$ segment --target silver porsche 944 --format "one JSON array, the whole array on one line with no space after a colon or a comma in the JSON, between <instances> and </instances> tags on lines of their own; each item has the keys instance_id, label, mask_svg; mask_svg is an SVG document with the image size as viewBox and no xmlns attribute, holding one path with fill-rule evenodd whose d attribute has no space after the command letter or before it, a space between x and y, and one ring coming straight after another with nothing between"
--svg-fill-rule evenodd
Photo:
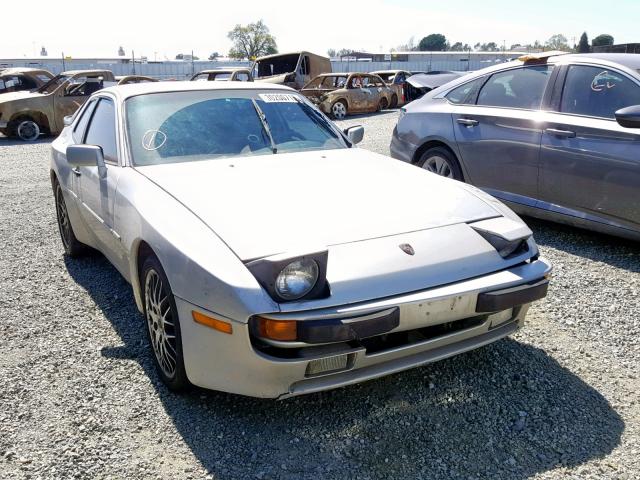
<instances>
[{"instance_id":1,"label":"silver porsche 944","mask_svg":"<svg viewBox=\"0 0 640 480\"><path fill-rule=\"evenodd\" d=\"M355 147L364 134L360 126L341 131L300 94L286 87L253 83L169 82L117 86L97 91L72 118L67 117L65 130L52 144L51 176L60 233L66 254L73 258L89 246L102 252L132 286L137 306L143 314L159 376L173 391L192 385L257 397L281 398L344 386L446 358L497 341L521 327L530 304L546 294L551 265L540 256L530 230L510 209L476 188Z\"/></svg>"}]
</instances>

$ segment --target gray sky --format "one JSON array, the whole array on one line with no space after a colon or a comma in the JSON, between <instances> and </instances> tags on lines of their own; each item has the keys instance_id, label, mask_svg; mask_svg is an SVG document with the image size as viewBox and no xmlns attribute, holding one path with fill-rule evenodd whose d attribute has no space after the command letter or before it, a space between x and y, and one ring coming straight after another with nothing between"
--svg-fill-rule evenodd
<instances>
[{"instance_id":1,"label":"gray sky","mask_svg":"<svg viewBox=\"0 0 640 480\"><path fill-rule=\"evenodd\" d=\"M121 44L129 54L133 48L137 56L144 55L151 59L175 58L176 53L193 51L202 58L215 51L225 55L231 45L225 35L237 23L247 24L262 18L276 38L280 52L305 49L324 55L328 48L347 48L371 51L387 51L414 36L416 41L430 33L442 33L452 42L473 43L494 41L500 45L506 40L507 49L512 43L532 43L536 40L544 41L556 33L563 33L570 41L586 30L590 38L602 33L613 34L617 43L640 41L636 23L640 15L640 3L636 0L617 0L610 9L600 1L590 0L573 1L541 0L534 2L509 2L496 0L447 2L426 0L367 0L363 2L288 2L276 0L224 2L201 2L190 0L171 2L140 0L110 0L101 4L84 4L31 0L27 4L9 0L2 8L0 58L20 57L38 55L43 44L51 56L59 57L62 52L71 57L96 57L115 56ZM319 9L320 5L326 7L326 15Z\"/></svg>"}]
</instances>

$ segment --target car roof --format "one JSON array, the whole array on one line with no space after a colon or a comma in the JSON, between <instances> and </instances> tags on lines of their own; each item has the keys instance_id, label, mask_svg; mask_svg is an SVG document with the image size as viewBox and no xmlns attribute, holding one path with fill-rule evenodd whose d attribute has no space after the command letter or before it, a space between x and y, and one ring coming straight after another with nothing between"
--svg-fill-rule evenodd
<instances>
[{"instance_id":1,"label":"car roof","mask_svg":"<svg viewBox=\"0 0 640 480\"><path fill-rule=\"evenodd\" d=\"M242 71L250 71L250 69L245 67L231 67L229 68L223 68L211 69L203 70L199 71L196 75L200 74L221 73L231 72Z\"/></svg>"},{"instance_id":2,"label":"car roof","mask_svg":"<svg viewBox=\"0 0 640 480\"><path fill-rule=\"evenodd\" d=\"M381 74L396 74L401 72L405 72L410 73L409 71L398 69L394 69L390 70L379 70L371 72L370 73L378 75Z\"/></svg>"},{"instance_id":3,"label":"car roof","mask_svg":"<svg viewBox=\"0 0 640 480\"><path fill-rule=\"evenodd\" d=\"M290 92L297 92L288 86L274 84L254 82L204 82L182 81L161 81L159 82L144 83L121 85L108 87L97 92L96 95L104 92L113 94L123 100L130 97L149 94L159 93L189 91L224 90L245 90L268 91L276 90Z\"/></svg>"},{"instance_id":4,"label":"car roof","mask_svg":"<svg viewBox=\"0 0 640 480\"><path fill-rule=\"evenodd\" d=\"M583 54L569 54L556 57L552 57L554 62L572 62L579 61L581 62L593 60L597 62L602 61L620 64L628 68L636 71L640 70L640 54L618 53L585 53Z\"/></svg>"},{"instance_id":5,"label":"car roof","mask_svg":"<svg viewBox=\"0 0 640 480\"><path fill-rule=\"evenodd\" d=\"M91 69L87 70L70 70L62 72L61 75L65 75L70 76L80 74L96 74L109 73L113 73L109 70L105 70L95 69L92 70Z\"/></svg>"},{"instance_id":6,"label":"car roof","mask_svg":"<svg viewBox=\"0 0 640 480\"><path fill-rule=\"evenodd\" d=\"M14 75L22 73L41 72L51 73L47 70L42 68L19 67L18 67L5 68L7 69L0 70L0 75Z\"/></svg>"}]
</instances>

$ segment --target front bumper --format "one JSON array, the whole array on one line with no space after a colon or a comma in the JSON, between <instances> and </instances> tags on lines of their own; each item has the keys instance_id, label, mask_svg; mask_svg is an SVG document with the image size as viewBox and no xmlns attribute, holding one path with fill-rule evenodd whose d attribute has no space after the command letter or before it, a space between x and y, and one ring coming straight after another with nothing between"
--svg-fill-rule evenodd
<instances>
[{"instance_id":1,"label":"front bumper","mask_svg":"<svg viewBox=\"0 0 640 480\"><path fill-rule=\"evenodd\" d=\"M532 296L530 288L538 288L552 268L543 258L498 272L445 286L375 301L327 309L268 315L275 319L292 319L307 321L365 316L395 308L399 309L399 323L389 334L353 342L321 346L289 345L291 355L280 355L286 348L275 347L279 353L272 353L273 345L262 348L262 343L252 335L249 324L225 319L233 323L233 333L229 335L192 322L192 310L203 310L180 299L176 299L181 326L185 364L188 379L197 386L262 398L282 398L330 389L360 382L453 356L493 342L514 332L522 325L531 300L545 294L547 289ZM335 365L334 370L318 371L317 365ZM486 307L502 309L496 313L478 311ZM390 338L408 339L385 343ZM500 290L508 296L490 294ZM520 300L527 303L516 305Z\"/></svg>"}]
</instances>

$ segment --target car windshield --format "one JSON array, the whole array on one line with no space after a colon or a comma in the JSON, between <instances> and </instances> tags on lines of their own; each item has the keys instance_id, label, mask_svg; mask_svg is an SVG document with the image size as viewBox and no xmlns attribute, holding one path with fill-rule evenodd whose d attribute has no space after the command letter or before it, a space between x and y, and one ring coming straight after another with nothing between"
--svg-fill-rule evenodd
<instances>
[{"instance_id":1,"label":"car windshield","mask_svg":"<svg viewBox=\"0 0 640 480\"><path fill-rule=\"evenodd\" d=\"M40 87L37 91L44 94L51 93L57 89L61 85L66 81L71 78L69 75L57 75L45 84Z\"/></svg>"},{"instance_id":2,"label":"car windshield","mask_svg":"<svg viewBox=\"0 0 640 480\"><path fill-rule=\"evenodd\" d=\"M265 59L257 62L254 68L254 76L258 78L263 77L288 73L294 72L297 67L300 54L287 54Z\"/></svg>"},{"instance_id":3,"label":"car windshield","mask_svg":"<svg viewBox=\"0 0 640 480\"><path fill-rule=\"evenodd\" d=\"M349 148L338 130L321 114L298 94L290 92L226 91L194 91L158 93L133 97L126 101L126 123L133 164L138 166L192 161L240 156L268 155L301 151Z\"/></svg>"}]
</instances>

